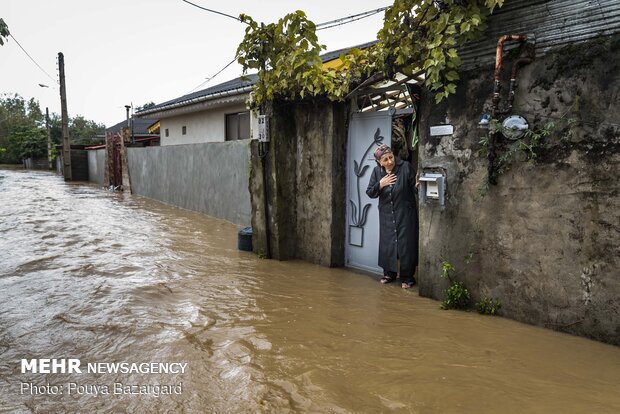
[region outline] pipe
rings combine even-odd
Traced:
[[[498,39],[496,49],[496,59],[494,75],[494,87],[492,99],[492,118],[496,119],[500,112],[499,108],[501,87],[500,82],[500,76],[502,63],[504,43],[507,41],[512,41],[527,42],[527,36],[523,35],[503,35]],[[492,127],[489,132],[488,151],[488,180],[490,184],[495,185],[497,184],[497,180],[495,168],[495,161],[496,157],[495,150],[495,135],[498,133]],[[511,79],[511,96],[509,96],[509,107],[512,108],[512,100],[514,100],[514,84],[516,83],[516,79]],[[513,67],[513,74],[516,74],[514,65]]]
[[[502,61],[504,44],[507,41],[512,41],[527,42],[527,36],[523,35],[502,35],[498,40],[496,48],[496,59],[494,77],[494,88],[492,101],[493,103],[493,110],[492,115],[494,119],[497,116],[499,111],[500,93],[501,86],[500,85],[500,74],[502,65]]]
[[[508,105],[504,113],[508,114],[512,111],[515,94],[516,83],[517,79],[517,75],[519,67],[530,63],[534,60],[531,58],[520,58],[513,64],[512,73],[510,81],[510,86],[508,98]]]

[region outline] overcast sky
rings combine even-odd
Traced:
[[[0,93],[17,93],[26,98],[34,98],[40,102],[43,111],[47,105],[51,112],[60,113],[57,58],[58,52],[64,53],[69,116],[79,115],[110,126],[125,119],[125,105],[139,106],[151,101],[158,103],[181,96],[191,91],[231,61],[244,33],[245,25],[228,18],[199,9],[179,0],[1,0],[0,17],[4,19],[16,40],[50,76],[37,67],[11,38],[0,49]],[[285,14],[301,8],[316,24],[391,5],[391,0],[323,0],[307,1],[295,0],[229,1],[190,0],[196,4],[235,16],[245,12],[257,21],[274,22]],[[330,51],[374,40],[382,24],[383,12],[365,19],[318,32],[320,41]],[[199,89],[206,88],[240,76],[241,68],[236,63]],[[53,88],[40,88],[39,83],[57,87]]]

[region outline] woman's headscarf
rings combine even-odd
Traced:
[[[378,163],[381,159],[384,154],[388,153],[392,153],[392,151],[390,147],[385,144],[381,144],[374,152],[374,156]]]

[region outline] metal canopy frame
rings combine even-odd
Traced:
[[[346,97],[351,100],[356,112],[374,112],[391,109],[403,113],[412,113],[413,101],[409,94],[406,83],[423,83],[423,70],[408,76],[400,73],[396,74],[394,80],[387,80],[380,76],[373,76],[361,84],[350,93]]]

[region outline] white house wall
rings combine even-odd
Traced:
[[[248,111],[244,103],[236,105],[194,113],[186,114],[168,118],[162,118],[160,122],[161,146],[187,144],[213,142],[225,142],[225,115],[239,112]],[[186,135],[182,134],[183,125],[186,127]],[[168,136],[165,135],[168,130]]]

